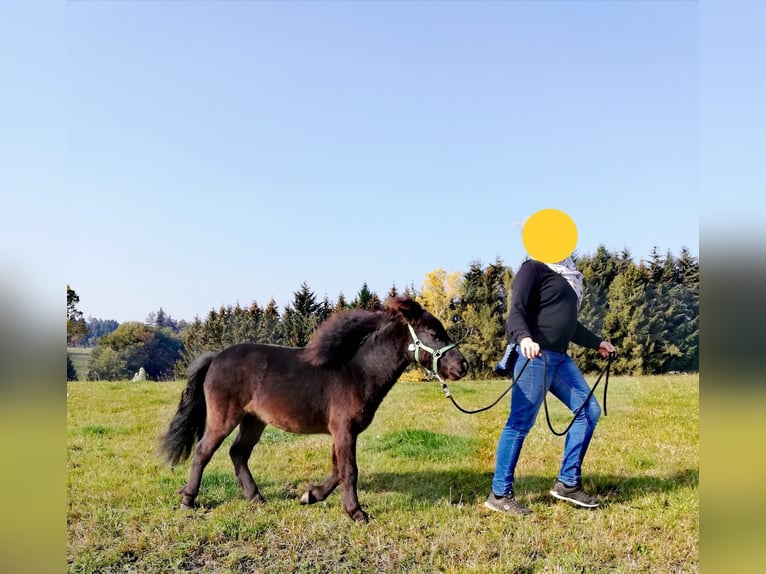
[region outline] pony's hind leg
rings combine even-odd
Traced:
[[[229,451],[238,481],[243,490],[244,498],[257,504],[265,502],[256,485],[247,464],[249,458],[255,445],[257,444],[266,425],[263,421],[252,415],[245,415],[241,422],[238,434]]]
[[[309,485],[309,489],[301,496],[300,500],[301,504],[311,504],[325,500],[335,489],[340,482],[340,476],[338,470],[337,458],[335,446],[333,444],[332,457],[332,474],[320,485]]]
[[[228,417],[220,417],[217,409],[213,409],[210,401],[208,401],[207,420],[205,432],[195,448],[189,479],[187,483],[179,492],[182,496],[181,503],[181,508],[194,508],[195,500],[198,493],[203,472],[215,452],[237,424],[238,420]]]

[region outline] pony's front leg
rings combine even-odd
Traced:
[[[301,504],[313,504],[324,500],[333,492],[340,482],[340,476],[338,468],[336,449],[333,443],[332,456],[332,474],[320,485],[310,485],[307,491],[301,496],[300,500]]]
[[[342,502],[344,509],[354,521],[368,522],[369,517],[362,509],[358,501],[357,488],[358,472],[356,460],[356,451],[357,435],[345,428],[342,432],[333,434],[335,452],[337,452],[338,468],[343,489]]]

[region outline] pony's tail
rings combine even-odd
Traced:
[[[208,353],[194,360],[187,369],[188,383],[182,394],[177,411],[170,423],[168,430],[162,437],[160,443],[160,450],[165,459],[172,465],[187,459],[190,455],[195,444],[204,435],[206,420],[206,403],[204,395],[203,384],[209,368],[216,355],[215,353]]]

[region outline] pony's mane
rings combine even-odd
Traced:
[[[417,302],[407,297],[389,297],[384,303],[384,311],[348,310],[334,314],[318,328],[306,347],[302,351],[302,358],[314,366],[337,366],[348,362],[366,340],[378,336],[388,336],[389,331],[385,328],[396,323],[404,324],[417,319],[423,314],[423,310]]]
[[[359,348],[365,339],[390,322],[391,314],[381,311],[350,310],[334,314],[318,328],[307,345],[302,352],[302,357],[313,366],[337,366],[350,360]]]

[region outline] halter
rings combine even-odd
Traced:
[[[408,351],[414,351],[415,361],[425,369],[430,375],[435,376],[441,380],[438,374],[438,361],[446,352],[453,348],[457,347],[457,343],[450,343],[436,350],[424,344],[418,337],[410,323],[407,323],[407,325],[413,341],[408,347]],[[432,360],[432,369],[429,369],[420,362],[420,348],[431,354]]]

